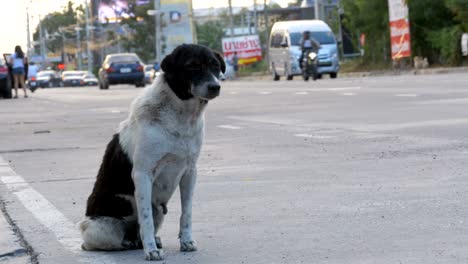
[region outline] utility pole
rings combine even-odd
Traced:
[[[31,54],[31,43],[30,32],[29,15],[29,6],[27,9],[27,55],[30,60]]]
[[[230,29],[230,36],[233,37],[234,35],[234,28],[233,17],[232,4],[232,0],[228,0],[229,6],[229,13]]]
[[[155,25],[155,49],[156,55],[155,53],[156,58],[156,62],[160,64],[161,62],[161,31],[160,33],[161,25],[161,19],[160,15],[161,13],[160,11],[161,7],[160,0],[154,0],[154,5]]]
[[[75,28],[76,32],[76,43],[77,47],[76,58],[78,62],[78,70],[82,70],[81,50],[80,36],[80,32],[81,28],[80,29],[78,24]]]
[[[42,20],[40,14],[39,17],[39,22],[40,44],[40,54],[44,64],[47,62],[47,56],[45,44],[43,29]]]
[[[86,32],[87,50],[87,70],[88,72],[92,72],[93,62],[93,56],[91,50],[91,44],[89,30],[90,29],[89,24],[89,10],[88,1],[86,0],[85,3],[85,10],[86,28]]]
[[[254,28],[255,32],[253,33],[257,34],[258,30],[257,29],[258,22],[257,15],[257,2],[256,0],[252,1],[254,2],[254,8],[253,6],[254,14],[254,19],[253,17],[254,23]]]
[[[315,11],[315,19],[320,19],[320,6],[319,1],[321,0],[315,0],[314,13]]]
[[[268,11],[267,0],[264,0],[264,11],[265,29],[265,45],[264,43],[265,49],[265,56],[266,62],[269,68],[270,63],[269,58],[269,40],[268,42],[269,36],[269,31],[268,33],[269,28],[268,15]]]
[[[249,35],[253,34],[252,33],[251,22],[251,14],[249,10],[246,14],[246,16],[248,31]]]
[[[62,40],[62,47],[61,51],[62,63],[66,64],[68,62],[66,62],[65,45],[65,40],[64,29],[61,27],[60,26],[58,30],[61,36]]]

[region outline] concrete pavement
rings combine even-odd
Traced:
[[[168,217],[162,229],[162,237],[167,256],[164,263],[339,263],[347,264],[385,263],[468,263],[468,230],[465,223],[468,213],[464,205],[468,202],[466,159],[468,154],[466,104],[468,100],[468,77],[465,73],[443,75],[351,78],[304,83],[298,80],[292,82],[244,81],[224,83],[221,97],[209,105],[207,113],[207,134],[199,165],[199,179],[194,200],[194,235],[201,249],[193,254],[178,252],[177,237],[179,210],[177,193],[170,204]],[[13,169],[15,178],[6,179],[0,174],[0,197],[9,199],[8,212],[39,256],[39,263],[143,263],[141,251],[88,253],[80,251],[74,224],[81,219],[105,145],[119,122],[127,116],[129,103],[139,90],[132,87],[111,87],[110,91],[100,91],[96,88],[39,90],[30,100],[0,101],[0,137],[2,141],[0,153]]]

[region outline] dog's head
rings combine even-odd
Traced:
[[[224,73],[226,68],[225,63],[221,55],[204,46],[192,44],[184,44],[179,46],[170,54],[165,57],[161,63],[161,67],[164,72],[164,76],[170,87],[181,100],[185,100],[196,97],[206,100],[210,100],[218,96],[220,92],[219,76],[222,71]]]

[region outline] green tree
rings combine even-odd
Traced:
[[[155,56],[155,19],[154,15],[148,15],[148,10],[152,9],[152,5],[137,5],[135,0],[130,0],[128,4],[134,6],[134,12],[135,16],[127,18],[121,20],[120,24],[128,27],[129,31],[127,35],[121,38],[123,46],[127,51],[131,50],[138,54],[141,59],[146,62],[154,60]],[[162,28],[166,25],[162,25]],[[164,44],[162,48],[164,50]]]
[[[440,62],[440,49],[444,42],[442,39],[438,40],[434,36],[435,34],[439,34],[454,25],[453,16],[451,11],[447,7],[443,1],[419,0],[409,0],[408,4],[410,24],[412,48],[412,55],[417,56],[428,57],[431,62]],[[443,36],[445,40],[449,35],[444,33]]]
[[[456,21],[460,22],[462,27],[465,32],[468,32],[468,1],[466,0],[445,0],[447,6],[452,12]]]
[[[37,27],[33,35],[33,40],[38,41],[40,38],[40,29],[42,25],[44,36],[46,38],[46,33],[48,33],[49,38],[45,41],[47,49],[52,52],[57,52],[61,50],[63,44],[60,35],[62,32],[68,38],[75,37],[73,32],[75,27],[82,19],[84,13],[84,9],[82,5],[81,5],[76,8],[74,8],[72,1],[69,1],[67,6],[60,12],[54,12],[49,14],[43,18]]]
[[[460,40],[462,32],[468,29],[468,0],[444,0],[440,1],[426,0],[407,0],[409,11],[410,28],[411,32],[412,56],[419,56],[428,57],[431,63],[455,65],[461,63],[460,48]],[[388,10],[388,0],[342,0],[342,4],[345,10],[345,14],[342,21],[345,27],[356,35],[363,32],[366,36],[365,55],[362,61],[367,65],[386,63],[390,62],[390,54]]]
[[[383,62],[389,62],[390,54],[388,15],[388,9],[387,0],[374,0],[370,1],[366,0],[343,0],[342,2],[345,12],[342,23],[343,23],[345,27],[355,34],[366,34],[366,40],[364,61],[375,64]]]
[[[199,44],[204,45],[214,50],[222,51],[222,39],[224,35],[224,25],[219,21],[208,21],[202,24],[196,22],[197,39]]]

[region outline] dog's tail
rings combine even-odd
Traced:
[[[111,217],[102,217],[90,218],[88,217],[84,220],[79,222],[78,225],[80,231],[83,239],[82,248],[84,250],[121,250],[125,248],[122,243],[124,239],[126,228],[126,223],[122,220]]]

